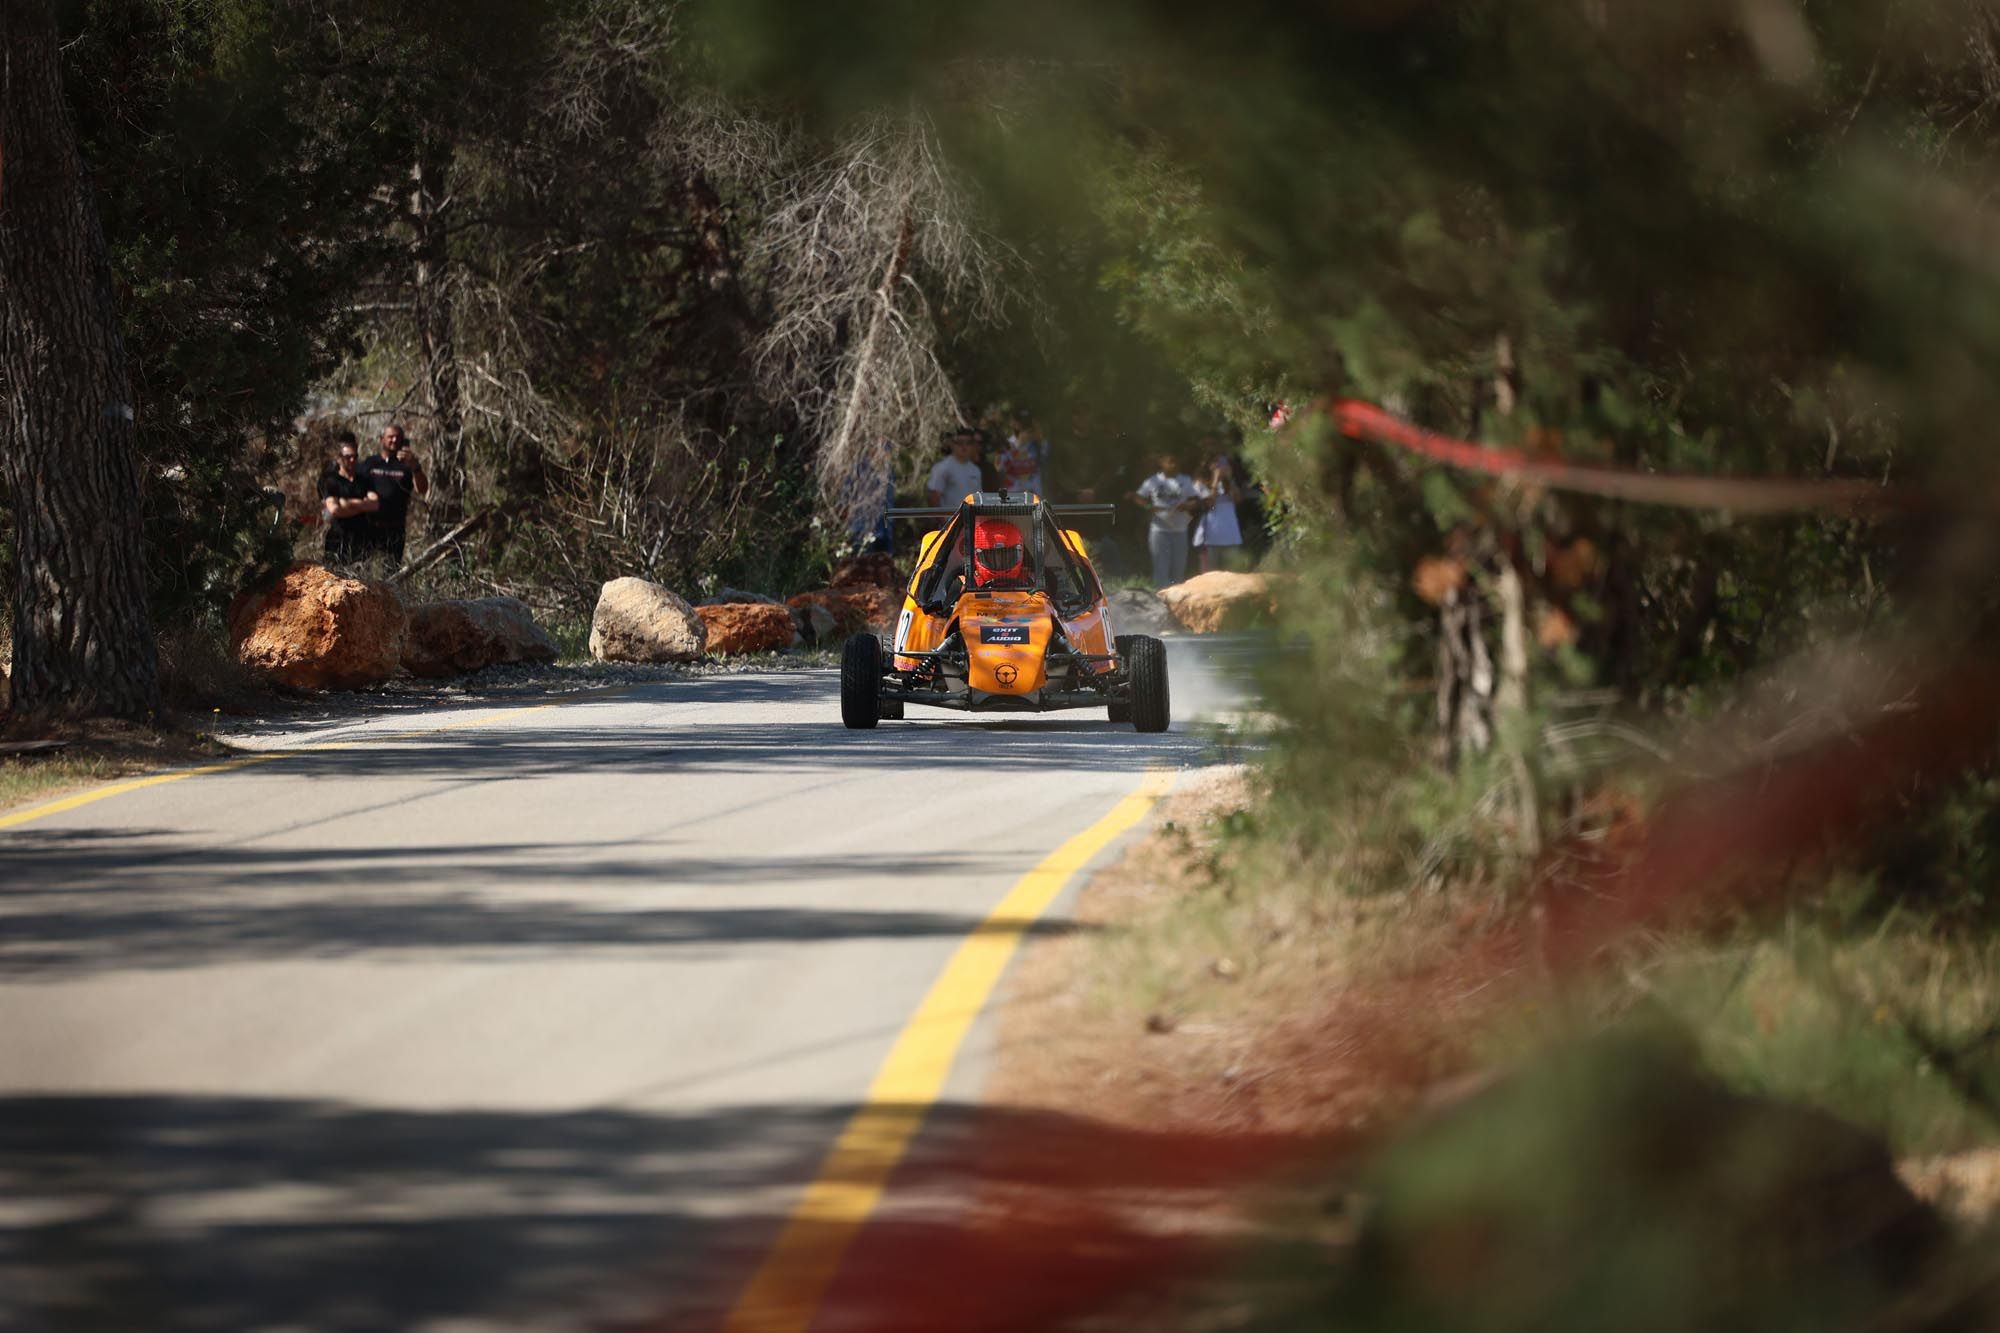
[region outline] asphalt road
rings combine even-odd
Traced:
[[[1142,736],[1089,714],[975,722],[942,713],[860,734],[840,728],[831,672],[705,677],[564,703],[384,718],[260,738],[265,747],[342,746],[131,792],[0,832],[0,1329],[326,1329],[642,1327],[756,1255],[867,1088],[871,1076],[948,956],[1026,870],[1133,790],[1148,769],[1205,762],[1199,735]],[[990,1056],[978,1036],[954,1070],[938,1119],[976,1098]],[[1180,700],[1200,705],[1200,663],[1178,648]]]

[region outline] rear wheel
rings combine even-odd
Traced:
[[[846,640],[843,651],[841,674],[841,714],[844,725],[850,729],[875,729],[881,714],[882,653],[879,640],[873,634],[855,633]]]
[[[1166,657],[1163,644],[1157,639],[1147,636],[1132,636],[1128,659],[1128,670],[1131,680],[1131,720],[1137,731],[1144,733],[1165,732],[1170,724],[1170,699]]]

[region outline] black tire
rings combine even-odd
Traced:
[[[1107,707],[1108,720],[1112,723],[1130,723],[1132,719],[1130,698],[1110,702]],[[1134,636],[1126,635],[1114,636],[1114,649],[1121,659],[1120,665],[1129,673],[1130,667],[1129,657],[1131,644]]]
[[[844,725],[850,729],[874,729],[881,715],[882,654],[879,640],[873,634],[855,633],[846,640],[843,651],[841,674],[841,714]]]
[[[1127,669],[1131,679],[1131,722],[1140,733],[1158,733],[1168,730],[1171,718],[1167,664],[1164,646],[1159,640],[1148,636],[1131,636]]]

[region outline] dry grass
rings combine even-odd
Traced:
[[[1444,901],[1429,895],[1364,896],[1345,893],[1306,873],[1281,841],[1247,833],[1245,821],[1258,796],[1248,769],[1212,769],[1164,803],[1151,831],[1085,886],[1073,917],[1091,930],[1035,941],[1010,983],[1000,1022],[1004,1052],[990,1096],[1005,1104],[1089,1111],[1109,1123],[1317,1135],[1349,1132],[1379,1124],[1456,1064],[1424,1022],[1400,1024],[1394,1069],[1380,1062],[1384,1052],[1328,1037],[1343,1011],[1360,1014],[1392,1000],[1382,986],[1454,926]]]
[[[42,730],[37,738],[64,741],[64,749],[53,753],[0,758],[0,810],[53,799],[99,783],[124,779],[163,769],[213,761],[232,752],[213,738],[199,733],[155,730],[122,723],[93,722]]]
[[[2000,1051],[1994,1043],[1995,1016],[2000,1013],[2000,943],[1989,936],[1960,938],[1916,921],[1893,921],[1862,931],[1802,909],[1778,923],[1745,923],[1726,933],[1654,935],[1640,942],[1619,965],[1555,991],[1548,989],[1494,1015],[1471,1038],[1485,1061],[1509,1064],[1549,1045],[1632,1019],[1667,1025],[1688,1038],[1710,1070],[1741,1091],[1822,1109],[1880,1135],[1900,1156],[1927,1161],[2000,1143]]]
[[[239,662],[228,646],[226,631],[218,627],[165,630],[159,637],[158,649],[162,698],[169,711],[198,717],[213,713],[253,713],[269,704],[274,694],[269,682]]]

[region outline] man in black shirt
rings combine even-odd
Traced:
[[[325,560],[332,565],[353,564],[365,558],[371,547],[374,517],[379,507],[379,497],[359,471],[358,444],[352,432],[344,432],[337,440],[337,464],[322,476],[320,488],[322,515],[326,523]]]
[[[403,560],[409,500],[412,494],[423,495],[429,491],[429,481],[408,445],[402,427],[390,423],[381,434],[381,453],[369,457],[360,464],[360,473],[379,497],[379,508],[373,516],[372,535],[374,549],[386,555],[392,566],[400,566]]]

